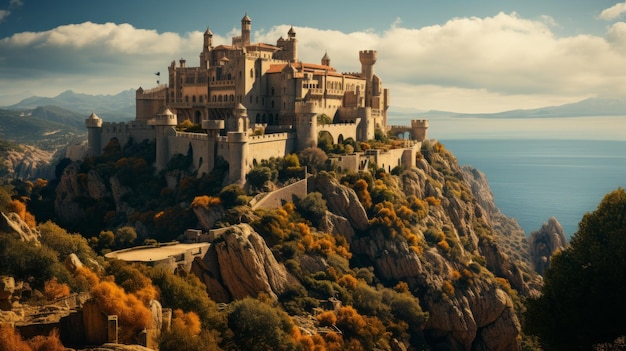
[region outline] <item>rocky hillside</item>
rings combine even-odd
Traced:
[[[391,174],[372,167],[371,172],[341,173],[320,165],[307,180],[308,194],[278,208],[252,209],[248,204],[255,191],[235,185],[220,187],[224,169],[221,165],[214,174],[198,177],[188,166],[171,163],[167,171],[155,176],[151,164],[154,159],[152,145],[109,145],[102,156],[67,165],[54,189],[38,190],[40,194],[54,194],[55,219],[90,238],[88,244],[100,254],[136,244],[170,241],[192,227],[204,234],[192,239],[212,242],[206,254],[193,260],[190,271],[198,278],[211,304],[222,303],[228,307],[214,313],[229,321],[210,333],[221,336],[221,349],[249,349],[262,337],[238,324],[238,313],[259,307],[255,314],[270,312],[274,317],[255,319],[259,330],[276,330],[266,324],[277,318],[281,319],[280,349],[291,350],[290,343],[316,345],[321,349],[444,350],[520,350],[525,337],[521,329],[522,299],[537,293],[542,280],[531,267],[528,241],[516,222],[502,214],[496,207],[485,176],[477,170],[459,166],[454,156],[440,142],[424,142],[416,167]],[[143,268],[144,280],[160,287],[162,306],[176,307],[176,297],[171,297],[173,286],[159,271]],[[288,168],[281,159],[264,167],[276,167],[277,178],[267,179],[280,188],[281,171],[299,167],[292,158]],[[117,263],[107,269],[114,275],[131,268],[120,268]],[[119,280],[128,285],[127,272]],[[300,332],[288,332],[295,325]],[[245,335],[254,335],[254,340],[247,340]]]
[[[31,145],[17,145],[0,140],[0,177],[13,178],[18,178],[26,180],[39,178],[48,179],[54,178],[54,166],[66,152],[63,150],[57,152],[46,151]]]

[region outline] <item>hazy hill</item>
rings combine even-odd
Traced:
[[[506,111],[495,113],[477,113],[471,114],[437,110],[423,111],[391,111],[390,114],[398,118],[422,118],[426,119],[440,117],[457,117],[461,118],[466,117],[495,118],[548,118],[590,116],[626,116],[626,100],[619,98],[589,98],[578,102],[555,106],[551,106],[533,109],[521,109]]]
[[[56,106],[79,113],[84,120],[93,112],[97,113],[100,117],[109,121],[122,121],[134,119],[135,111],[135,89],[130,89],[121,92],[115,95],[92,95],[77,93],[71,90],[68,90],[53,98],[33,96],[25,99],[16,104],[6,107],[6,109],[15,110],[29,110],[34,109],[40,106]]]
[[[84,125],[84,121],[86,117],[79,113],[54,106],[41,106],[27,112],[14,110],[4,110],[0,109],[0,139],[9,140],[15,143],[33,145],[45,150],[54,151],[78,139],[83,139],[86,132]]]

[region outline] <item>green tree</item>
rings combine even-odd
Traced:
[[[223,206],[228,209],[238,205],[245,205],[248,201],[245,195],[246,195],[245,191],[237,184],[230,184],[222,189],[219,195],[220,200]]]
[[[551,258],[551,267],[546,272],[542,294],[539,298],[528,301],[525,317],[525,328],[528,333],[538,336],[545,350],[590,350],[594,344],[611,342],[626,334],[626,301],[624,297],[626,293],[626,246],[626,193],[621,188],[606,195],[594,212],[586,214],[579,224],[579,228],[572,238],[569,248]]]
[[[135,228],[130,226],[124,226],[116,230],[115,237],[115,244],[118,249],[127,248],[133,246],[137,238],[137,234]]]
[[[326,201],[319,192],[310,192],[305,197],[301,198],[294,196],[294,204],[297,210],[304,218],[309,220],[314,226],[318,226],[320,221],[325,215],[327,210],[327,206]]]
[[[256,167],[251,170],[246,176],[248,183],[253,187],[259,189],[263,188],[263,187],[266,182],[275,180],[278,176],[278,172],[269,168],[270,167],[262,166],[260,167]]]
[[[228,325],[235,335],[234,339],[240,350],[249,350],[253,351],[270,350],[296,350],[298,345],[290,334],[293,325],[287,314],[280,310],[260,301],[250,298],[246,298],[232,304],[230,312],[228,316]]]

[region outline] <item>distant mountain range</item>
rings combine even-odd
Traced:
[[[23,100],[16,104],[0,108],[0,139],[11,141],[15,143],[33,145],[45,150],[54,151],[71,143],[84,140],[86,132],[85,119],[93,112],[105,120],[111,122],[128,121],[134,119],[135,113],[135,90],[129,89],[114,95],[91,95],[78,93],[68,90],[53,98],[33,96]]]
[[[495,113],[460,113],[436,110],[426,111],[412,111],[390,112],[393,116],[404,119],[410,117],[422,119],[441,117],[450,117],[499,118],[556,118],[569,117],[592,116],[626,116],[626,99],[614,98],[589,98],[579,102],[533,109],[518,110],[514,110]]]
[[[9,110],[18,110],[22,111],[34,109],[43,106],[55,106],[81,114],[81,118],[86,119],[93,111],[102,118],[108,121],[124,121],[134,119],[135,115],[135,89],[130,89],[121,92],[115,95],[91,95],[79,93],[68,90],[52,98],[35,96],[27,98],[13,105],[2,108]]]

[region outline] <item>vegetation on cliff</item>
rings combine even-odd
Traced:
[[[425,142],[414,169],[396,169],[390,174],[372,164],[370,172],[344,173],[332,168],[318,148],[261,163],[248,175],[248,186],[220,186],[228,165],[219,163],[213,174],[197,176],[184,155],[174,158],[165,172],[154,174],[154,144],[133,142],[123,146],[112,140],[101,156],[78,163],[63,162],[57,169],[58,181],[8,184],[0,190],[0,207],[3,212],[15,212],[40,233],[39,245],[32,245],[10,234],[0,236],[1,273],[30,282],[33,288],[43,292],[32,303],[74,292],[89,291],[110,314],[119,314],[125,342],[133,342],[136,332],[150,325],[145,310],[153,299],[174,310],[171,327],[160,335],[161,349],[247,349],[317,350],[396,349],[402,345],[425,349],[467,350],[481,348],[505,350],[536,349],[536,342],[522,333],[520,324],[535,326],[540,299],[526,315],[524,301],[542,288],[525,254],[516,253],[526,241],[487,205],[489,201],[476,193],[478,177],[459,167],[453,155],[439,142]],[[221,228],[245,223],[215,239],[216,261],[204,261],[193,273],[105,260],[99,254],[143,243],[152,244],[173,240],[189,228]],[[227,284],[226,273],[246,277],[235,270],[215,272],[218,261],[238,250],[255,251],[261,261],[268,254],[275,261],[264,268],[286,271],[280,280],[232,301],[242,292]],[[248,204],[257,193],[291,183],[303,174],[303,166],[316,173],[308,179],[309,193],[277,208],[253,210]],[[74,253],[92,273],[70,272],[62,262]],[[44,204],[55,204],[55,213],[46,212]],[[585,217],[584,222],[595,228],[592,219]],[[265,272],[269,281],[278,272]],[[529,332],[540,334],[540,330],[529,327]],[[547,289],[544,298],[552,298]]]

